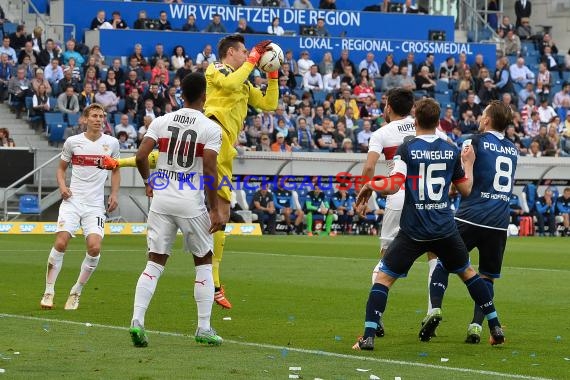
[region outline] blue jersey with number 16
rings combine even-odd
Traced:
[[[457,148],[435,135],[422,135],[403,143],[399,148],[394,159],[394,168],[390,176],[405,178],[405,199],[400,222],[401,230],[414,240],[422,241],[435,240],[450,236],[458,230],[453,219],[453,213],[450,207],[449,189],[452,182],[457,183],[467,180],[461,165],[460,153]]]
[[[462,199],[456,215],[456,220],[488,228],[506,230],[509,224],[509,218],[510,214],[509,203],[512,193],[514,176],[517,163],[518,151],[514,144],[498,132],[490,131],[473,137],[471,144],[476,154],[476,158],[473,170],[474,181],[471,195]]]

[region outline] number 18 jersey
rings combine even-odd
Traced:
[[[467,197],[462,198],[459,208],[455,216],[456,220],[488,228],[506,230],[509,224],[509,202],[512,195],[513,182],[518,156],[518,152],[514,144],[498,132],[490,131],[473,137],[471,144],[476,154],[476,158],[473,169],[474,182],[471,194]]]
[[[197,217],[206,211],[204,199],[204,189],[212,180],[203,176],[203,156],[204,150],[212,150],[219,152],[221,144],[221,131],[220,127],[197,110],[185,108],[176,111],[157,118],[153,120],[145,136],[154,140],[158,146],[159,154],[156,167],[157,171],[150,176],[149,183],[153,186],[154,194],[150,208],[153,212],[187,218]]]

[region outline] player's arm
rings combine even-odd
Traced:
[[[539,213],[545,213],[549,206],[545,203],[544,204],[539,200],[537,200],[536,203],[536,208]]]
[[[318,207],[314,206],[312,201],[312,197],[310,196],[306,199],[305,204],[305,206],[308,211],[317,211],[318,209]]]
[[[56,177],[61,196],[65,200],[71,197],[72,193],[66,183],[66,171],[69,165],[69,162],[61,159],[57,168]]]
[[[274,111],[277,107],[279,95],[278,76],[278,71],[276,71],[268,74],[268,85],[266,91],[264,95],[260,89],[256,88],[251,85],[249,85],[250,90],[248,103],[255,108],[259,108],[265,111]]]
[[[282,209],[284,207],[277,201],[277,197],[275,193],[273,193],[272,196],[273,200],[274,208],[278,210]]]
[[[112,212],[117,208],[118,204],[118,197],[121,179],[120,178],[120,167],[116,167],[112,169],[111,178],[111,192],[108,200],[107,209],[108,212]],[[120,149],[118,141],[115,141],[115,145],[113,149],[112,157],[114,160],[118,160],[120,156]]]
[[[461,156],[461,161],[463,164],[463,169],[461,166],[460,160],[456,160],[456,165],[452,179],[453,183],[459,192],[463,197],[468,197],[471,192],[473,184],[473,166],[475,159],[475,154],[472,144],[462,149]]]
[[[145,135],[140,145],[135,157],[136,165],[139,172],[145,184],[145,192],[148,197],[153,197],[153,189],[149,181],[150,169],[148,157],[154,148],[156,141],[152,138]]]

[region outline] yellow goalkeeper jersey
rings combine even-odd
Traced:
[[[254,87],[247,79],[254,67],[251,63],[245,62],[239,69],[235,70],[230,66],[221,62],[214,62],[209,65],[205,73],[207,84],[206,92],[205,115],[209,117],[214,116],[221,124],[222,129],[228,134],[229,141],[234,144],[247,116],[247,105],[267,111],[274,111],[277,107],[279,94],[278,79],[269,79],[265,96],[260,89]]]

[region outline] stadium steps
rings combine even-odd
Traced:
[[[4,206],[3,199],[0,199],[2,202],[2,216],[11,221],[25,221],[31,219],[37,219],[39,214],[20,214],[20,197],[25,194],[34,195],[38,195],[38,187],[34,185],[25,185],[14,194],[8,197],[6,215],[4,215],[3,204]],[[42,214],[56,204],[61,200],[59,189],[56,187],[46,187],[44,186],[41,193],[40,208]],[[0,192],[0,198],[3,198],[3,192]]]
[[[3,105],[0,105],[0,120],[2,120],[2,127],[7,128],[17,147],[44,148],[50,146],[44,134],[37,132],[32,129],[27,121],[27,117],[24,112],[21,119],[17,119],[15,114],[10,112],[10,111],[6,101]]]

